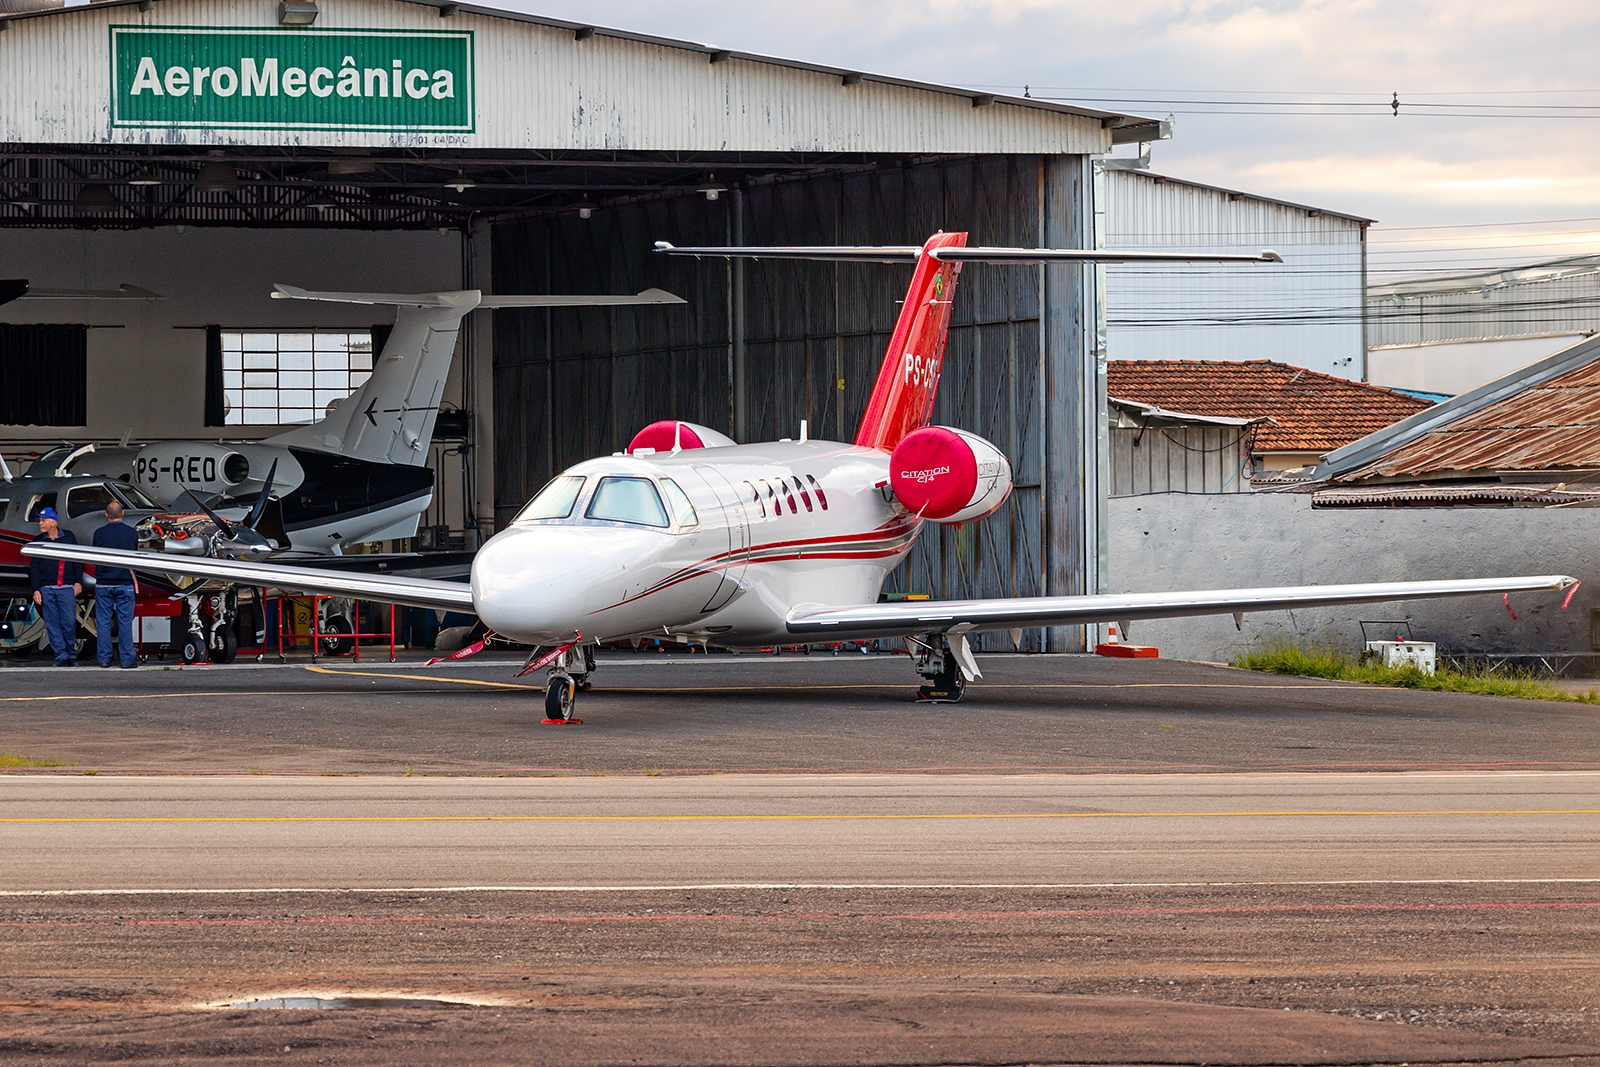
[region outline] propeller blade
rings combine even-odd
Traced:
[[[263,486],[257,499],[245,521],[245,526],[254,531],[262,515],[274,482],[278,461],[275,457],[270,467]]]
[[[225,520],[205,505],[193,491],[186,488],[184,492],[217,527],[225,537],[231,538],[235,536],[233,527]]]

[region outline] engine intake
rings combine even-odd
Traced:
[[[896,497],[910,511],[926,519],[947,524],[960,524],[984,517],[999,509],[1011,492],[1013,481],[1009,461],[993,443],[966,431],[939,425],[918,429],[905,436],[891,454],[890,485]]]

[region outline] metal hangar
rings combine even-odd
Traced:
[[[905,269],[879,265],[668,260],[651,244],[911,244],[938,230],[967,230],[984,245],[1094,246],[1093,155],[1161,135],[1152,120],[766,57],[465,4],[374,0],[120,0],[10,14],[0,22],[0,256],[34,285],[103,290],[129,284],[163,299],[19,301],[0,307],[3,324],[76,324],[85,328],[76,402],[15,406],[0,443],[11,454],[59,443],[166,437],[252,438],[320,414],[322,392],[273,399],[229,377],[226,418],[206,409],[208,350],[230,338],[332,337],[357,374],[361,340],[382,324],[372,308],[268,301],[270,285],[404,292],[473,287],[496,293],[634,292],[657,286],[686,297],[688,306],[480,312],[470,318],[444,398],[456,428],[432,446],[441,489],[428,519],[475,545],[566,464],[622,447],[644,423],[674,417],[705,423],[744,441],[796,436],[851,438],[897,313]],[[1003,512],[981,524],[929,531],[899,578],[906,589],[949,597],[1096,592],[1104,576],[1104,316],[1094,270],[970,265],[957,303],[937,419],[982,433],[1011,456],[1019,488]],[[1026,648],[1081,648],[1079,630],[1027,635]]]

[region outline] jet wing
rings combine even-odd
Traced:
[[[1214,615],[1488,594],[1567,589],[1577,581],[1563,574],[1498,578],[1198,591],[950,601],[897,602],[838,608],[795,608],[786,619],[789,633],[833,640],[849,640],[1019,628]]]
[[[466,612],[475,612],[470,589],[465,583],[367,573],[352,573],[323,569],[205,558],[179,557],[153,552],[138,552],[34,541],[21,550],[26,555],[124,567],[145,573],[176,574],[300,592],[354,597],[388,603]]]

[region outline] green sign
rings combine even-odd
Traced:
[[[290,129],[471,133],[474,128],[473,37],[471,31],[285,30],[111,26],[112,126],[144,128]]]

